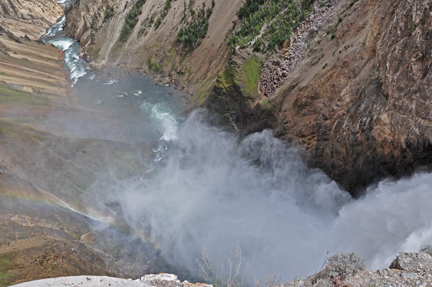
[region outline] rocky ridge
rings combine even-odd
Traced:
[[[191,283],[186,280],[182,282],[178,280],[176,275],[164,273],[158,274],[149,274],[135,280],[129,279],[128,280],[117,278],[102,276],[81,276],[65,277],[42,280],[35,281],[14,285],[18,287],[35,286],[39,287],[42,286],[54,286],[58,285],[69,286],[82,286],[86,287],[95,286],[132,287],[140,287],[138,286],[147,287],[211,287],[214,285],[199,283]]]

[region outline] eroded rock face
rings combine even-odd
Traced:
[[[81,0],[71,11],[66,14],[66,24],[65,31],[79,41],[83,47],[86,59],[91,62],[92,67],[102,69],[120,67],[131,68],[149,73],[162,82],[177,85],[185,95],[192,95],[198,90],[198,94],[209,91],[217,74],[223,69],[229,56],[229,48],[226,41],[226,34],[233,26],[232,21],[236,19],[236,12],[242,5],[242,0],[227,0],[215,1],[215,5],[210,17],[207,35],[195,49],[190,51],[188,47],[183,48],[177,41],[178,29],[185,24],[183,17],[186,12],[189,16],[189,8],[184,8],[184,1],[171,1],[171,7],[167,12],[166,16],[156,29],[155,23],[164,10],[166,0],[146,1],[141,8],[136,24],[127,39],[120,39],[121,32],[125,26],[125,19],[137,1],[117,0]],[[192,3],[190,8],[197,10],[205,5],[211,8],[212,0],[197,0]],[[107,16],[106,12],[109,7],[113,9],[112,15]],[[199,103],[199,95],[193,102]]]
[[[114,1],[99,0],[93,1],[84,0],[74,7],[69,13],[67,17],[68,21],[66,27],[66,31],[69,35],[73,35],[76,41],[80,41],[83,46],[90,44],[94,37],[95,32],[91,30],[100,27],[104,22],[104,12],[108,5],[113,5]]]
[[[356,196],[369,184],[386,176],[401,176],[421,168],[429,169],[432,156],[432,126],[430,109],[432,89],[431,72],[432,4],[427,0],[407,1],[361,0],[357,1],[341,1],[341,7],[332,23],[311,42],[308,53],[288,77],[282,89],[268,98],[279,121],[274,125],[276,135],[288,141],[300,143],[310,153],[312,164],[321,169]]]
[[[423,252],[418,254],[416,253],[402,253],[398,254],[396,259],[392,263],[390,266],[391,269],[396,269],[414,273],[420,272],[424,272],[429,274],[432,273],[432,256],[427,253]]]
[[[0,6],[0,27],[8,31],[12,32],[15,36],[20,37],[28,36],[31,40],[36,40],[45,34],[47,29],[54,24],[63,14],[63,7],[54,0],[23,1],[15,0],[9,0],[7,1],[1,1]]]

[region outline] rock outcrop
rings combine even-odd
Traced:
[[[157,286],[170,287],[212,287],[214,286],[210,284],[200,283],[191,283],[186,280],[182,282],[180,281],[176,275],[172,274],[159,273],[161,274],[152,274],[146,275],[134,281],[145,283],[151,286],[159,287]]]
[[[334,286],[338,287],[361,286],[398,286],[402,287],[409,286],[430,286],[432,283],[432,256],[424,251],[420,253],[400,253],[388,269],[374,271],[368,270],[360,270],[353,274],[346,276],[341,275],[337,276],[326,276],[325,270],[306,279],[302,280],[297,280],[284,284],[277,285],[281,287],[289,287],[293,286],[300,287],[311,287],[326,286],[330,287]]]
[[[432,282],[432,256],[423,252],[421,253],[400,253],[395,260],[399,264],[397,269],[393,265],[386,269],[374,271],[366,270],[358,270],[354,273],[346,276],[342,274],[335,276],[327,276],[325,270],[307,278],[302,280],[296,280],[286,283],[279,283],[271,278],[268,279],[264,286],[273,287],[338,287],[363,286],[367,287],[372,286],[394,286],[398,287],[415,286],[430,286]],[[117,278],[97,276],[78,276],[47,279],[34,282],[29,282],[16,285],[21,287],[34,286],[52,286],[60,284],[78,286],[115,286],[170,287],[211,287],[214,285],[202,283],[191,283],[186,280],[182,282],[173,274],[162,273],[158,274],[149,274],[135,280],[130,279],[128,280]],[[257,286],[262,286],[256,281]]]

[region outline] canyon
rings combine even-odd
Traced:
[[[224,119],[223,123],[232,126],[244,135],[271,127],[275,135],[288,143],[304,147],[311,166],[319,168],[355,196],[359,196],[368,185],[386,177],[399,178],[417,171],[430,169],[430,123],[428,98],[431,58],[430,41],[431,5],[426,1],[371,1],[367,0],[315,1],[306,19],[292,31],[285,48],[281,46],[266,54],[254,52],[252,46],[237,47],[232,57],[226,38],[230,30],[240,25],[235,12],[241,7],[241,1],[217,1],[209,20],[208,30],[200,45],[191,51],[177,41],[177,34],[187,10],[185,1],[173,1],[166,17],[158,29],[149,19],[162,13],[165,1],[148,1],[143,6],[135,27],[126,41],[119,39],[125,19],[132,3],[127,1],[82,1],[67,14],[66,31],[81,42],[86,56],[96,67],[109,66],[129,68],[150,72],[163,83],[174,83],[189,100],[189,108],[208,107]],[[194,1],[192,8],[210,7],[211,1]],[[115,7],[113,17],[105,18],[105,12],[108,6]],[[246,70],[260,79],[248,83]],[[254,58],[260,63],[255,70],[248,65]]]
[[[416,173],[425,175],[399,181],[409,191],[428,202],[421,188],[428,185],[427,175],[431,168],[431,46],[432,5],[428,0],[405,1],[363,0],[285,1],[274,17],[264,20],[247,36],[239,34],[248,18],[239,12],[251,1],[81,0],[66,8],[64,33],[78,41],[82,49],[80,56],[90,63],[91,70],[78,85],[64,65],[65,52],[43,41],[43,36],[63,15],[63,7],[54,0],[30,1],[8,0],[0,4],[0,234],[0,286],[52,277],[80,275],[104,275],[138,278],[147,273],[172,272],[197,278],[191,270],[196,264],[196,247],[206,239],[216,252],[227,252],[239,230],[249,227],[243,238],[250,257],[271,253],[268,246],[282,246],[280,240],[293,233],[303,235],[311,241],[295,238],[284,254],[308,252],[313,240],[322,244],[303,257],[322,258],[327,236],[336,236],[331,244],[348,246],[357,240],[369,241],[368,228],[358,223],[360,236],[342,241],[343,235],[354,231],[352,210],[359,209],[359,222],[371,213],[385,222],[381,225],[395,227],[394,221],[409,222],[409,217],[389,212],[382,216],[362,205],[373,197],[372,191],[387,195],[388,179],[399,179]],[[391,268],[375,272],[364,270],[350,277],[318,278],[319,272],[306,280],[289,282],[286,286],[367,286],[391,284],[425,284],[430,281],[430,255],[423,253],[400,253]],[[375,265],[407,242],[425,226],[415,229],[393,230],[369,247]],[[276,21],[291,22],[289,36],[270,48]],[[160,127],[145,126],[143,118],[135,117],[150,110],[150,118],[165,118]],[[288,263],[288,277],[304,266],[316,268],[306,261]],[[278,261],[258,261],[268,269],[285,270]],[[188,34],[197,22],[202,25],[198,39]],[[275,231],[255,225],[263,218],[272,223]],[[417,212],[418,218],[428,218],[427,206],[419,205]],[[172,110],[153,100],[159,98],[171,98]],[[399,232],[405,234],[391,248],[384,248]],[[427,243],[429,239],[425,234],[411,249]],[[186,101],[185,105],[173,98],[178,91]],[[283,216],[296,219],[300,227],[285,221]],[[272,1],[261,1],[261,10],[267,9]],[[214,247],[217,240],[226,243],[224,247]],[[214,222],[209,213],[217,215],[221,222]],[[130,114],[130,118],[119,117],[117,113]],[[345,191],[359,200],[358,206]],[[395,189],[392,199],[402,194]],[[250,15],[259,14],[250,6]],[[410,187],[416,180],[420,187]],[[99,90],[90,89],[96,82]],[[208,128],[202,117],[212,124]],[[213,205],[202,198],[211,198]]]

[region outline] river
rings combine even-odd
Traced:
[[[205,247],[212,262],[229,258],[238,242],[249,283],[255,277],[276,274],[286,281],[302,276],[311,275],[320,269],[327,253],[355,251],[366,260],[369,269],[386,268],[398,252],[418,251],[421,246],[432,243],[432,197],[430,193],[432,185],[432,174],[417,174],[412,177],[396,181],[385,180],[369,188],[362,198],[354,200],[320,170],[307,168],[301,157],[301,149],[287,147],[268,130],[251,135],[241,140],[235,135],[212,126],[206,122],[206,112],[201,110],[193,112],[185,118],[180,115],[186,103],[172,87],[159,87],[145,74],[122,74],[102,79],[95,76],[86,62],[79,57],[80,44],[62,36],[64,18],[48,32],[44,40],[65,50],[65,69],[70,70],[72,89],[80,105],[111,112],[123,132],[126,140],[133,143],[158,142],[149,160],[150,168],[138,176],[108,187],[96,184],[87,191],[104,203],[117,202],[121,207],[125,221],[138,234],[144,233],[170,264],[187,268],[193,273],[197,271],[202,249]],[[90,121],[79,125],[69,124],[71,130],[88,130],[81,135],[105,139],[113,139],[108,135],[97,131]]]

